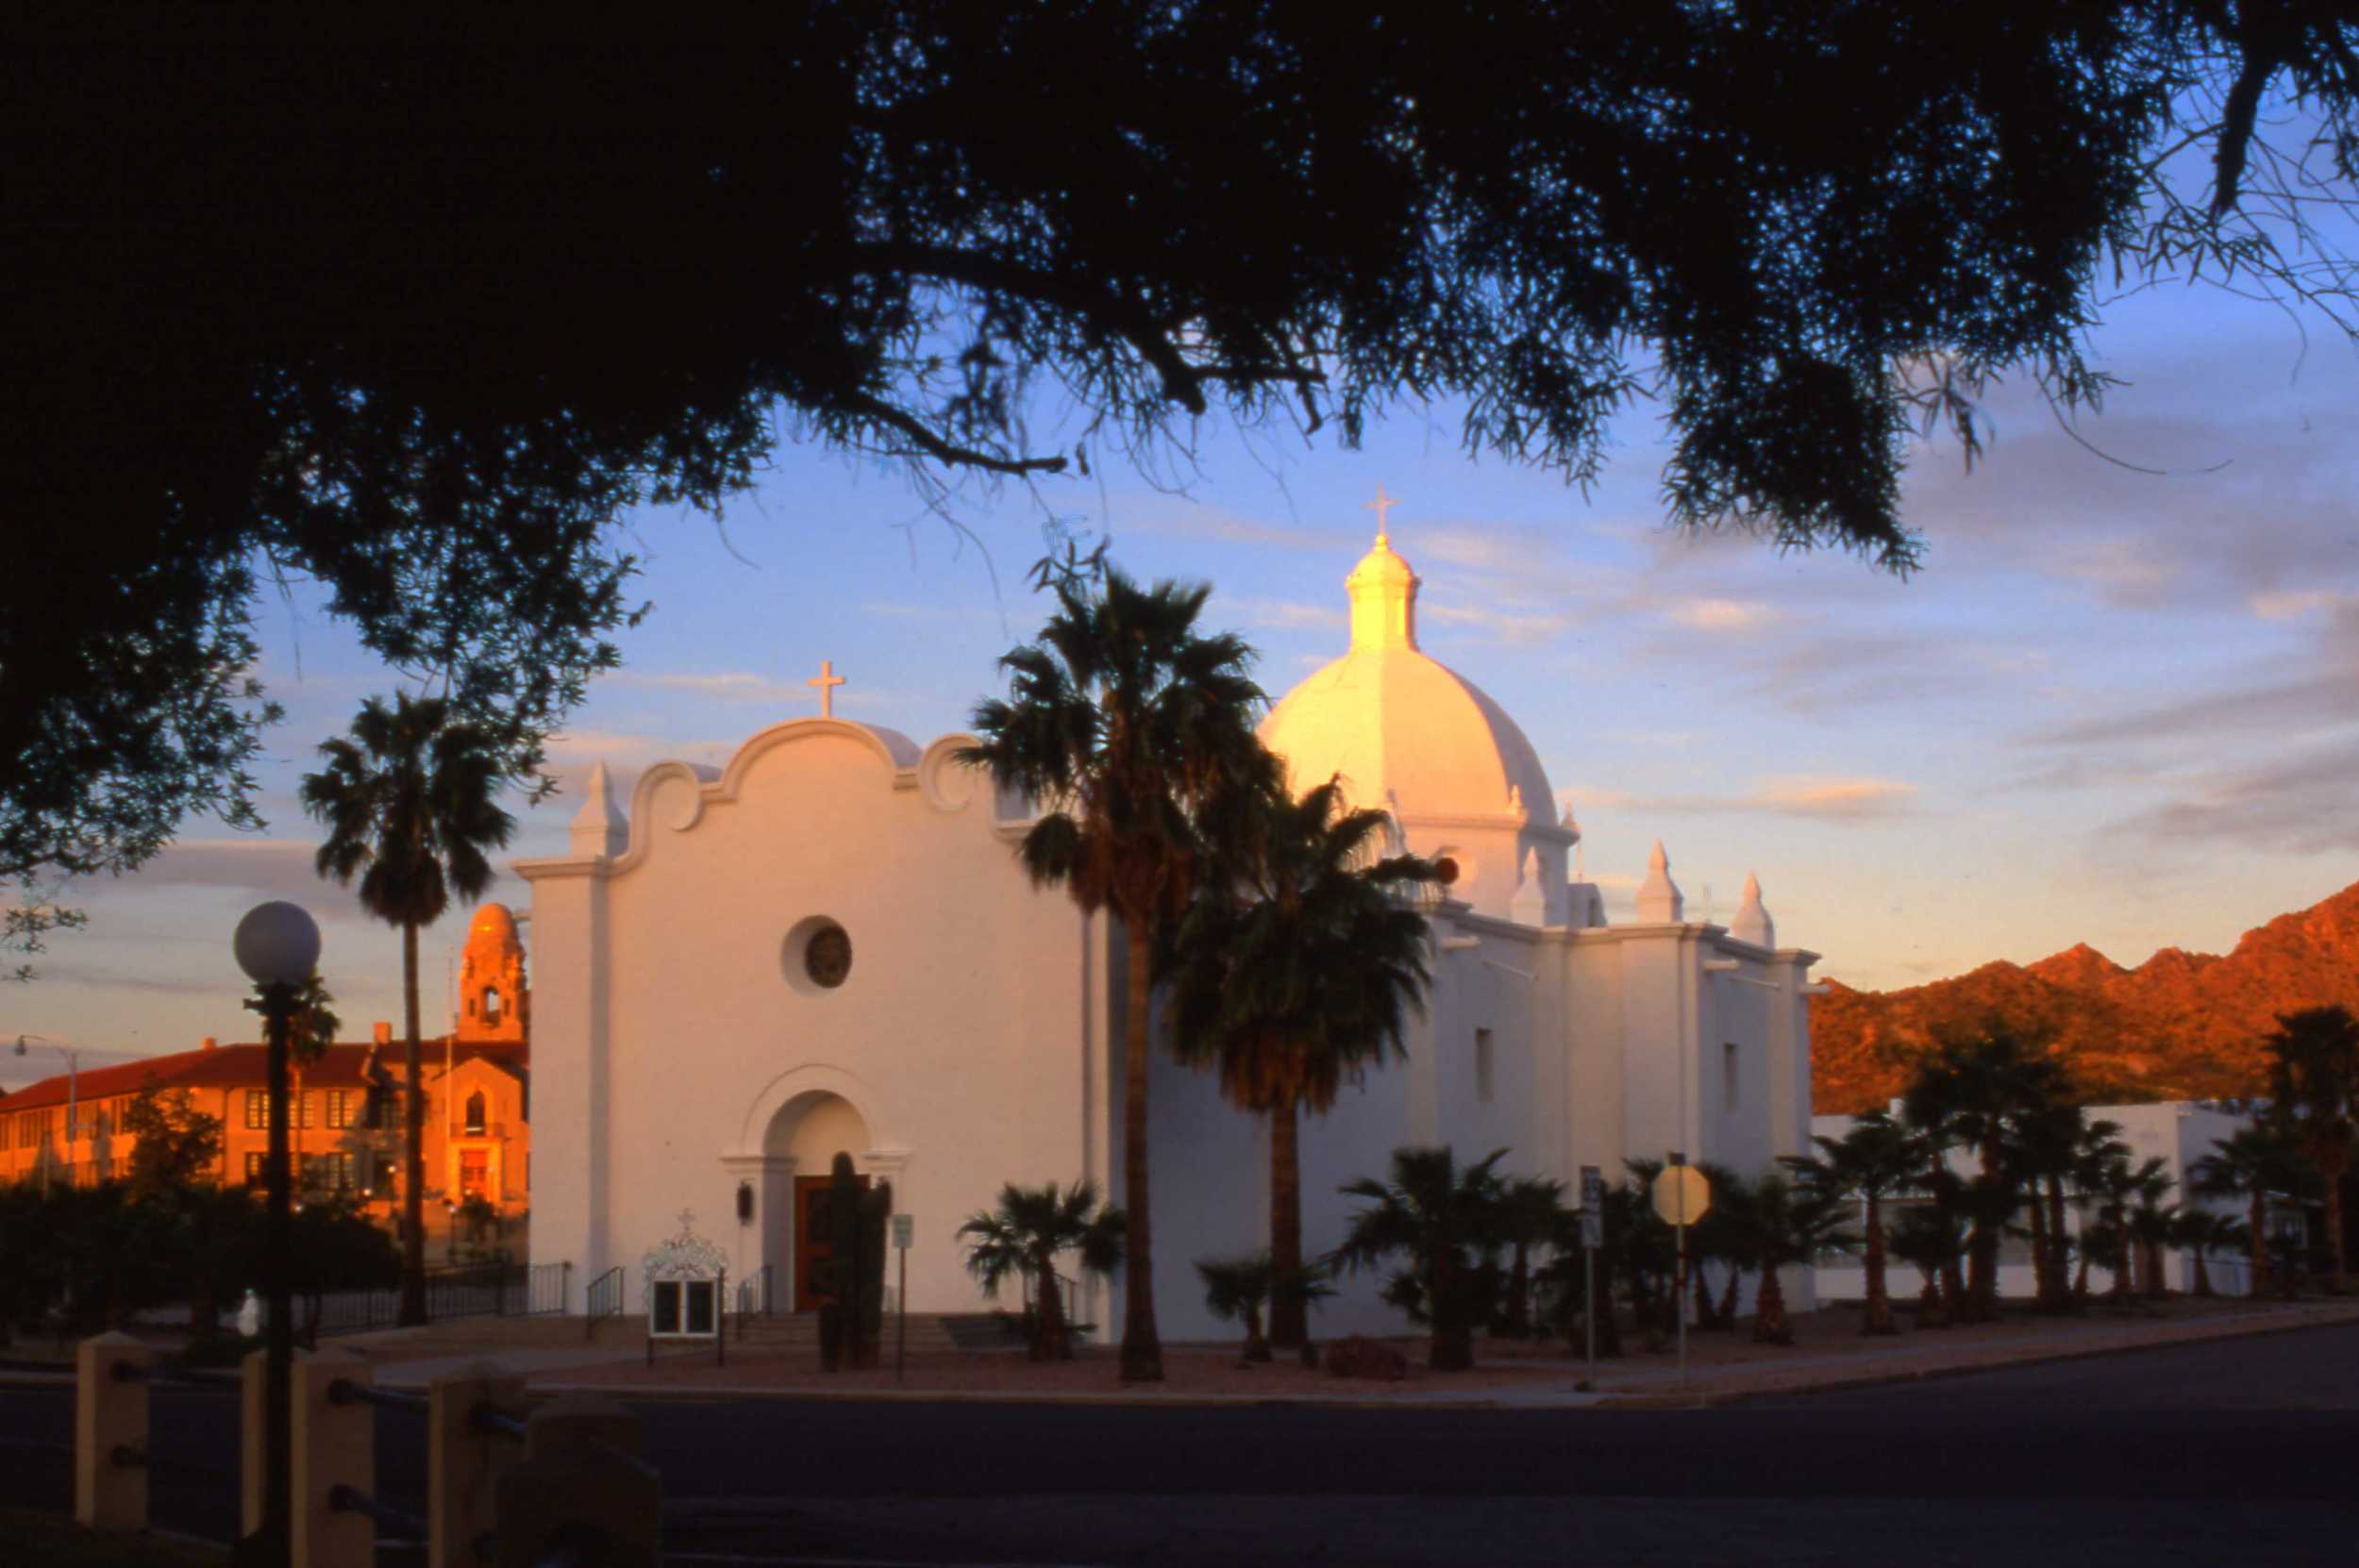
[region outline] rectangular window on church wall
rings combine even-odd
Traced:
[[[1489,1104],[1494,1099],[1495,1071],[1493,1031],[1488,1028],[1478,1028],[1476,1032],[1474,1067],[1476,1097],[1479,1103]]]
[[[1724,1108],[1725,1113],[1733,1114],[1738,1110],[1740,1100],[1740,1079],[1739,1048],[1735,1043],[1726,1043],[1723,1051]]]

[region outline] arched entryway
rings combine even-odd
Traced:
[[[761,1205],[763,1260],[770,1267],[777,1309],[799,1311],[813,1309],[814,1264],[824,1257],[824,1204],[832,1159],[838,1152],[849,1153],[865,1175],[864,1152],[871,1148],[871,1131],[858,1109],[845,1098],[828,1091],[812,1091],[792,1098],[772,1116],[763,1137],[765,1189]]]

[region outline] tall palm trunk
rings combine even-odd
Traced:
[[[1428,1275],[1428,1304],[1430,1319],[1429,1368],[1434,1371],[1463,1371],[1474,1367],[1473,1326],[1462,1320],[1457,1261],[1450,1247],[1438,1248]]]
[[[2270,1276],[2270,1267],[2266,1232],[2267,1215],[2267,1192],[2256,1178],[2249,1208],[2249,1234],[2250,1277],[2250,1295],[2258,1296],[2268,1287]]]
[[[1134,911],[1125,919],[1129,952],[1125,1051],[1125,1207],[1127,1210],[1126,1315],[1120,1375],[1124,1382],[1162,1381],[1163,1375],[1154,1302],[1147,1123],[1148,1009],[1151,1000],[1151,942],[1145,911]]]
[[[2209,1277],[2207,1264],[2208,1248],[2200,1244],[2193,1251],[2194,1265],[2192,1293],[2199,1297],[2210,1297],[2216,1294]]]
[[[404,1326],[427,1323],[425,1276],[423,1127],[424,1110],[422,1047],[420,1033],[417,926],[413,924],[403,925],[403,946],[407,1089],[404,1129],[403,1268],[398,1323]]]
[[[2030,1238],[2034,1276],[2034,1297],[2043,1310],[2049,1306],[2052,1297],[2050,1287],[2050,1251],[2048,1243],[2046,1205],[2042,1202],[2035,1176],[2031,1201],[2028,1206],[2030,1220]]]
[[[2314,1150],[2314,1162],[2322,1179],[2325,1221],[2329,1249],[2331,1274],[2328,1285],[2330,1294],[2343,1294],[2347,1284],[2347,1265],[2342,1183],[2349,1162],[2345,1143],[2323,1143]]]
[[[2070,1311],[2072,1304],[2070,1282],[2070,1243],[2066,1222],[2065,1177],[2061,1175],[2050,1175],[2046,1199],[2048,1213],[2049,1272],[2047,1283],[2050,1293],[2049,1309],[2060,1312]]]
[[[1035,1332],[1029,1359],[1036,1361],[1070,1359],[1069,1335],[1059,1281],[1054,1267],[1054,1255],[1046,1249],[1036,1250],[1033,1271],[1039,1282],[1035,1312]]]
[[[1986,1224],[1989,1214],[1977,1213],[1969,1249],[1969,1280],[1966,1295],[1967,1320],[1984,1322],[1997,1316],[1998,1281],[1997,1276],[2000,1223]],[[1985,1142],[1979,1151],[1984,1193],[1994,1194],[2001,1190],[2002,1166],[2000,1154],[1996,1142]]]
[[[1862,1332],[1872,1337],[1898,1333],[1889,1297],[1886,1275],[1886,1251],[1880,1195],[1872,1191],[1866,1196],[1863,1263],[1865,1282],[1865,1309]]]
[[[1777,1267],[1771,1264],[1762,1269],[1763,1278],[1757,1293],[1752,1339],[1755,1343],[1784,1345],[1792,1343],[1793,1335]]]
[[[1530,1304],[1530,1250],[1528,1242],[1519,1237],[1514,1243],[1503,1317],[1506,1333],[1517,1338],[1528,1338],[1531,1333]]]
[[[1269,1112],[1271,1140],[1270,1226],[1272,1288],[1268,1342],[1273,1349],[1298,1349],[1308,1342],[1308,1307],[1298,1288],[1303,1269],[1299,1152],[1299,1109],[1292,1094],[1282,1094]]]

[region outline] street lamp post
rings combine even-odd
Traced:
[[[29,1043],[37,1041],[59,1052],[65,1059],[68,1066],[69,1094],[64,1140],[64,1160],[69,1173],[68,1186],[72,1185],[71,1172],[77,1128],[78,1093],[78,1046],[71,1046],[40,1035],[20,1033],[14,1047],[14,1055],[20,1058],[29,1055]],[[47,1190],[47,1173],[43,1168],[43,1192]]]
[[[291,1406],[293,1338],[290,1279],[291,1223],[289,1062],[293,1017],[303,983],[315,970],[320,949],[320,932],[309,913],[294,904],[276,900],[254,907],[240,922],[232,941],[238,965],[261,990],[267,1042],[267,1196],[264,1282],[267,1303],[263,1523],[259,1533],[240,1543],[240,1561],[284,1567],[292,1558],[292,1456]]]

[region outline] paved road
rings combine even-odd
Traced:
[[[739,1400],[645,1405],[651,1457],[665,1473],[674,1560],[788,1555],[980,1562],[1235,1563],[1255,1561],[1846,1563],[2314,1563],[2359,1560],[2359,1326],[2342,1326],[1889,1387],[1680,1412],[1096,1407]],[[224,1394],[173,1391],[159,1395],[158,1514],[166,1523],[221,1537],[234,1526],[225,1479],[234,1459],[235,1402]],[[60,1507],[68,1492],[62,1457],[22,1444],[62,1440],[72,1420],[63,1390],[1,1393],[0,1498]],[[413,1509],[423,1499],[413,1417],[380,1412],[380,1491]]]

